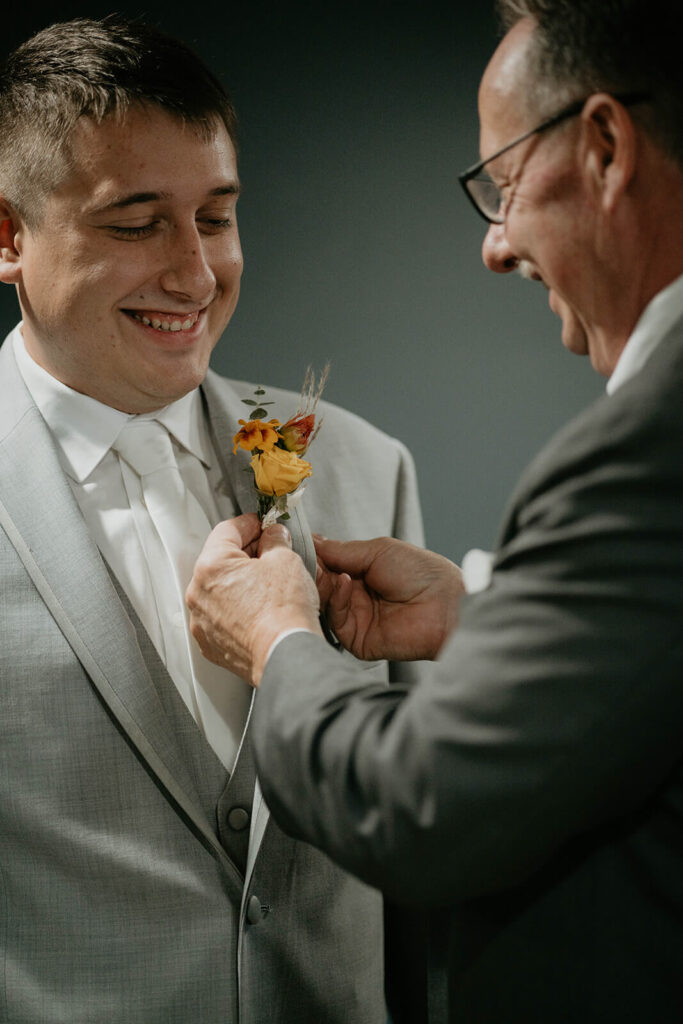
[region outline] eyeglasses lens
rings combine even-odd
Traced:
[[[503,221],[500,213],[501,203],[501,194],[499,188],[488,176],[482,176],[470,179],[467,183],[468,188],[475,204],[488,220],[494,223]]]

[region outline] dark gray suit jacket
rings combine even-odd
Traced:
[[[230,779],[190,716],[143,629],[95,548],[59,462],[53,439],[19,376],[10,344],[0,348],[0,954],[0,1020],[20,1024],[318,1024],[384,1024],[381,898],[314,849],[283,834],[260,803],[249,848],[244,814],[231,815],[236,807],[251,814],[255,775],[246,741]],[[327,405],[325,424],[311,452],[315,475],[290,524],[295,548],[310,564],[315,552],[303,508],[316,530],[350,536],[385,531],[420,542],[421,527],[411,460],[402,446],[351,415]],[[232,457],[232,436],[254,385],[229,383],[210,373],[203,388],[215,445],[240,510],[253,511],[255,495],[245,453]],[[293,414],[298,397],[270,388],[274,416]],[[385,666],[369,666],[369,679],[386,676]]]
[[[596,403],[560,433],[529,467],[514,496],[504,524],[489,588],[466,599],[460,628],[413,691],[364,686],[359,674],[312,636],[291,636],[274,651],[257,698],[253,725],[256,757],[270,810],[286,830],[319,846],[345,867],[398,900],[434,908],[431,939],[435,986],[448,972],[451,1020],[460,1024],[679,1024],[683,1019],[683,358],[683,322],[679,321],[635,378]],[[432,1019],[446,1019],[443,1003]]]

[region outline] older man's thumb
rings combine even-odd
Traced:
[[[281,524],[275,524],[266,528],[262,534],[259,543],[258,553],[259,557],[268,551],[284,547],[291,549],[292,545],[291,535],[285,526]]]

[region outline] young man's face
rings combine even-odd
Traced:
[[[110,118],[98,125],[84,117],[73,134],[73,173],[45,201],[39,228],[31,231],[21,224],[15,238],[17,257],[15,276],[24,321],[23,333],[27,349],[34,359],[65,384],[127,413],[153,411],[186,394],[204,379],[212,349],[230,319],[237,302],[243,264],[235,210],[239,188],[234,147],[221,122],[211,140],[203,142],[193,129],[157,108],[131,109],[121,124]]]

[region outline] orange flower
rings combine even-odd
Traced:
[[[281,448],[274,447],[260,454],[254,455],[251,460],[251,465],[254,472],[257,489],[265,494],[278,496],[290,493],[295,490],[303,479],[312,475],[312,467],[308,462],[300,458],[293,452],[287,451]]]
[[[240,418],[241,429],[235,434],[233,439],[234,443],[233,454],[237,452],[238,446],[248,451],[252,451],[257,448],[263,451],[270,451],[279,439],[277,431],[280,425],[278,419],[272,419],[267,423],[257,419],[246,421]]]
[[[315,415],[311,413],[307,415],[301,415],[291,418],[280,430],[280,435],[287,450],[299,454],[303,454],[306,450],[312,438],[311,436],[314,430],[315,420]]]

